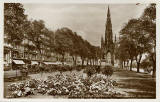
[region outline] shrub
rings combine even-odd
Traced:
[[[46,72],[50,72],[49,71],[51,67],[47,65],[44,67],[44,71]]]
[[[152,66],[151,62],[143,61],[140,65],[143,69],[148,68]]]
[[[101,70],[100,66],[95,66],[95,69],[96,73],[100,73],[101,71]]]
[[[113,70],[112,66],[105,66],[102,70],[102,74],[106,75],[108,77],[112,76],[113,72]]]
[[[8,71],[12,69],[11,68],[10,66],[4,66],[4,71]]]
[[[84,74],[85,72],[89,78],[90,77],[94,74],[95,74],[95,72],[94,67],[90,66],[84,70]]]
[[[81,71],[82,70],[82,66],[78,65],[77,67],[76,65],[76,71]]]

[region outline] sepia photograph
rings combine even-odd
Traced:
[[[112,4],[108,3],[35,3],[22,3],[4,3],[4,24],[3,61],[4,83],[3,88],[4,92],[3,95],[5,99],[43,99],[41,98],[50,99],[156,99],[156,3],[116,3]]]

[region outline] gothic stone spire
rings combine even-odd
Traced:
[[[112,27],[111,18],[110,9],[108,5],[107,19],[106,17],[105,35],[105,44],[104,51],[105,49],[104,53],[106,57],[104,58],[106,58],[106,62],[108,63],[112,63],[110,64],[114,65],[114,47],[113,38]]]
[[[106,47],[113,43],[113,39],[112,28],[111,18],[109,6],[108,7],[107,19],[106,24],[105,37],[105,41]]]

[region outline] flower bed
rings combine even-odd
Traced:
[[[117,97],[115,96],[120,94],[121,93],[117,93],[114,89],[117,85],[117,82],[113,80],[109,79],[107,79],[104,75],[100,74],[95,74],[91,77],[86,77],[74,75],[70,76],[70,75],[57,74],[54,76],[47,76],[49,77],[45,80],[41,80],[33,79],[17,83],[10,84],[8,89],[12,92],[11,98],[24,97],[25,97],[29,95],[33,95],[37,93],[44,94],[52,95],[53,96],[57,95],[61,96],[62,95],[67,95],[68,98],[77,98],[102,97]]]

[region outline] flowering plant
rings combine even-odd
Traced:
[[[113,80],[109,80],[103,75],[102,74],[92,75],[93,76],[89,78],[87,77],[83,77],[82,75],[76,76],[78,75],[69,75],[57,74],[54,76],[47,76],[49,77],[45,80],[32,79],[18,83],[13,83],[8,86],[10,88],[8,88],[12,93],[12,97],[16,98],[17,97],[24,97],[29,95],[33,95],[37,93],[44,94],[53,95],[66,95],[69,97],[74,97],[92,95],[103,95],[110,94],[113,90],[114,88],[117,84],[117,82]]]

